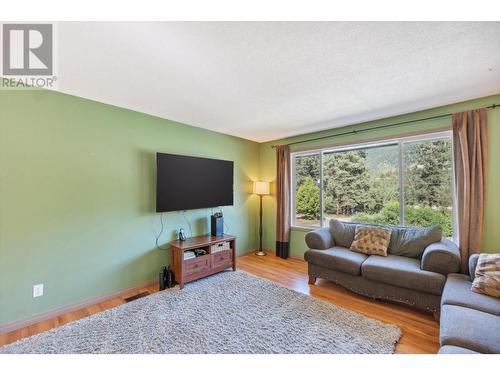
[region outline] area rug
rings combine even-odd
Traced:
[[[375,320],[289,289],[240,271],[227,271],[186,285],[184,289],[165,290],[134,301],[5,346],[0,347],[0,353],[337,353],[376,354],[393,353],[402,332],[398,327]]]

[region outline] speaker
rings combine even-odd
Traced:
[[[223,216],[219,214],[216,214],[211,216],[211,232],[212,236],[223,236],[224,232]]]
[[[167,288],[171,288],[174,284],[174,275],[171,269],[170,270],[170,266],[167,267],[163,266],[159,274],[159,290],[163,290]]]

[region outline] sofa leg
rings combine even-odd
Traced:
[[[313,276],[309,275],[309,277],[308,284],[310,285],[314,285],[317,279],[315,276]]]
[[[438,312],[433,312],[433,314],[435,321],[439,322],[440,320],[440,313]]]

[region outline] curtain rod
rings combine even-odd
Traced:
[[[335,134],[318,137],[305,140],[292,142],[287,144],[288,146],[298,144],[319,140],[340,136],[359,133],[374,130],[392,127],[394,126],[411,124],[412,123],[443,118],[448,117],[453,115],[451,112],[446,114],[438,115],[429,117],[412,120],[410,120],[394,123],[376,126],[369,128],[357,130],[353,130]],[[500,108],[500,104],[493,104],[483,108],[490,109]],[[271,148],[276,148],[276,145],[272,145]]]

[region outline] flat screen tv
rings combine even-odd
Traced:
[[[157,189],[156,212],[163,212],[233,205],[233,161],[220,160],[171,154],[157,153]]]

